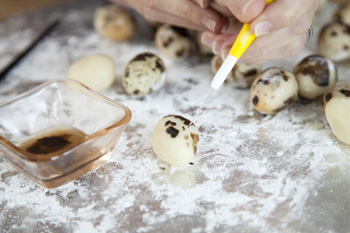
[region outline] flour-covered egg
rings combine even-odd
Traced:
[[[341,61],[346,60],[350,58],[350,26],[337,22],[333,22],[323,27],[320,33],[318,42],[321,55],[329,58],[334,61]]]
[[[197,127],[193,124],[190,125],[190,121],[182,116],[174,115],[168,115],[159,120],[155,126],[153,131],[152,140],[152,146],[154,151],[159,158],[168,164],[180,166],[187,165],[191,162],[196,154],[199,140],[199,131]]]
[[[190,36],[187,30],[176,26],[168,25],[163,25],[157,29],[155,37],[155,42],[156,46],[162,55],[168,58],[174,59],[187,57],[189,54],[192,46],[190,45],[192,44]]]
[[[124,88],[127,93],[131,95],[144,96],[152,92],[159,90],[163,86],[166,77],[165,68],[164,62],[157,55],[150,53],[142,53],[133,58],[127,65],[124,71],[122,82]]]
[[[296,66],[294,70],[294,74],[298,82],[300,96],[309,99],[314,99],[325,94],[325,93],[334,88],[338,80],[338,76],[337,69],[333,61],[328,58],[318,55],[312,55],[305,58]]]
[[[290,72],[282,68],[274,68],[274,67],[266,70],[258,75],[254,81],[251,88],[250,97],[251,102],[254,108],[259,112],[265,114],[275,114],[280,111],[288,108],[294,103],[297,98],[298,94],[298,85],[295,76]]]
[[[137,25],[135,20],[132,14],[127,10],[113,4],[108,4],[99,8],[95,11],[94,20],[93,22],[95,30],[101,35],[107,38],[114,40],[123,41],[131,39],[136,33],[137,29]]]
[[[350,2],[346,2],[348,3],[342,4],[340,5],[338,10],[337,11],[334,16],[334,19],[339,22],[345,24],[350,25]]]
[[[341,141],[345,143],[350,145],[350,85],[349,83],[337,87],[325,95],[323,100],[324,104],[324,111],[328,122],[335,136]]]
[[[67,78],[79,81],[86,85],[90,88],[96,91],[101,91],[106,89],[111,86],[115,78],[115,68],[114,63],[111,58],[103,54],[95,54],[93,55],[88,55],[81,58],[74,62],[70,67],[67,73]]]

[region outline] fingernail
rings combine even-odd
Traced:
[[[226,59],[229,54],[230,48],[227,48],[226,46],[226,48],[222,50],[221,55],[221,57],[224,61]]]
[[[224,43],[224,41],[220,40],[215,40],[212,45],[212,49],[214,54],[219,54],[221,51],[221,49]]]
[[[201,19],[203,25],[208,29],[214,32],[216,27],[216,21],[214,19],[207,17],[203,17],[202,20]]]
[[[243,0],[241,3],[241,12],[243,16],[246,12],[247,10],[247,9],[251,4],[251,3],[255,1],[256,0]]]
[[[264,35],[265,35],[270,32],[271,28],[272,28],[272,24],[270,22],[266,21],[261,21],[263,22],[260,22],[256,25],[254,29],[255,33],[256,36],[258,37]]]
[[[205,45],[206,45],[210,47],[212,47],[212,46],[214,39],[214,34],[209,32],[206,32],[202,34],[201,42]]]
[[[200,0],[196,2],[200,4],[199,5],[202,7],[200,8],[204,8],[204,2]]]

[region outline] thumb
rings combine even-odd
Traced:
[[[214,0],[216,1],[220,1],[221,4],[225,4],[226,6],[231,12],[240,22],[244,23],[248,23],[250,22],[258,16],[259,16],[265,7],[266,3],[266,0]]]

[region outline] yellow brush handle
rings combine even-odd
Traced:
[[[245,51],[256,37],[249,29],[250,25],[249,23],[245,23],[242,28],[237,38],[230,51],[230,55],[231,55],[238,59],[242,56]],[[266,0],[266,5],[267,5],[273,2],[275,0]]]

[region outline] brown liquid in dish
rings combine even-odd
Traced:
[[[88,135],[79,130],[75,128],[71,127],[58,127],[60,128],[55,127],[41,132],[33,136],[27,140],[21,143],[19,146],[22,150],[35,154],[47,154],[59,151],[85,138]]]

